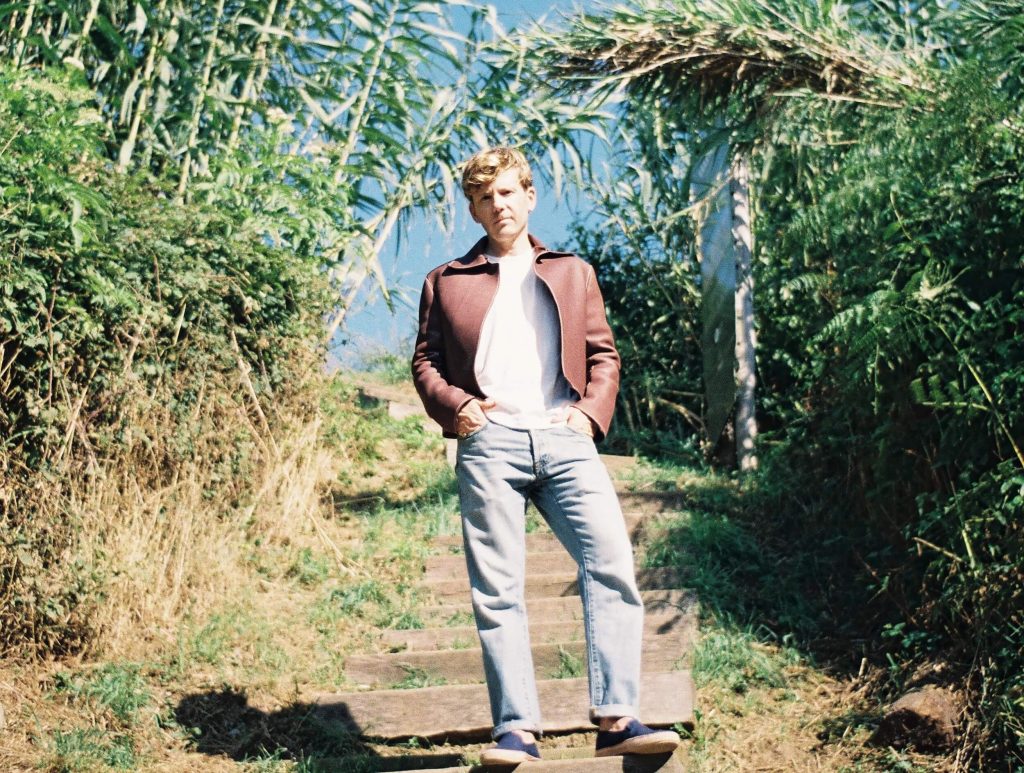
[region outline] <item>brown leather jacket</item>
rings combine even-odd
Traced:
[[[455,437],[456,416],[461,408],[472,399],[484,397],[475,377],[475,362],[481,327],[498,288],[498,266],[484,258],[485,236],[464,256],[435,268],[426,276],[420,301],[418,333],[412,363],[413,380],[428,414],[441,425],[445,437]],[[561,357],[563,373],[572,388],[582,397],[575,405],[596,423],[595,439],[600,440],[608,431],[618,390],[620,361],[607,320],[602,297],[593,268],[574,254],[551,251],[531,235],[535,258],[534,271],[554,297],[561,328]]]

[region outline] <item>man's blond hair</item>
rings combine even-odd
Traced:
[[[471,200],[473,192],[479,188],[492,182],[506,170],[515,169],[519,171],[519,181],[525,191],[533,186],[532,172],[524,155],[517,149],[504,146],[483,149],[473,155],[465,164],[462,175],[462,189],[465,196]]]

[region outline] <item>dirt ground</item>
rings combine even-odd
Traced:
[[[174,626],[138,625],[136,635],[122,638],[102,652],[43,662],[0,662],[0,772],[49,771],[54,773],[132,770],[174,773],[182,771],[343,771],[336,759],[348,752],[382,757],[408,754],[457,755],[471,762],[483,746],[436,746],[425,742],[385,745],[354,742],[310,721],[309,695],[346,689],[344,656],[376,649],[374,629],[414,617],[419,598],[410,589],[426,550],[426,536],[458,529],[454,501],[439,483],[447,474],[441,445],[395,421],[382,431],[376,447],[387,449],[386,458],[403,460],[391,474],[382,474],[380,457],[369,453],[361,468],[350,466],[325,495],[322,517],[282,544],[253,543],[252,553],[241,564],[235,587],[194,615],[186,614]],[[838,678],[787,651],[718,628],[710,619],[702,626],[701,639],[724,641],[738,653],[713,676],[697,673],[697,722],[680,752],[690,771],[935,771],[952,770],[949,760],[870,747],[865,743],[880,713],[865,689],[871,677]],[[591,745],[591,735],[543,739],[542,748]],[[770,671],[771,678],[756,677],[757,669]],[[408,494],[417,489],[428,493],[418,499]]]

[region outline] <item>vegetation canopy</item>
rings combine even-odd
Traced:
[[[696,237],[694,175],[699,159],[722,143],[749,158],[752,173],[761,450],[766,469],[750,486],[750,496],[764,497],[758,524],[770,541],[789,545],[796,569],[804,550],[832,556],[818,586],[827,613],[809,639],[841,632],[873,642],[861,653],[847,653],[852,669],[863,655],[891,665],[899,687],[933,657],[952,665],[940,680],[962,691],[966,715],[958,762],[962,769],[990,768],[1024,760],[1021,683],[1024,504],[1022,303],[1024,272],[1020,48],[1006,31],[1021,28],[1022,9],[1011,2],[919,5],[732,2],[637,3],[575,21],[569,34],[547,38],[546,61],[565,89],[625,90],[619,141],[628,164],[612,166],[599,202],[613,228],[580,236],[607,281],[624,292],[609,299],[618,339],[628,342],[635,372],[624,377],[625,391],[642,390],[650,410],[638,411],[626,400],[622,417],[666,449],[699,431],[702,404],[691,384],[700,341],[670,310],[693,310],[701,282],[690,244]]]

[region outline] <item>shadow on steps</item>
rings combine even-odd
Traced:
[[[312,770],[334,770],[340,757],[344,759],[347,773],[375,773],[384,771],[441,768],[463,764],[462,756],[451,754],[427,756],[395,768],[402,758],[381,757],[376,750],[351,731],[352,719],[344,716],[345,706],[334,706],[331,718],[324,717],[313,703],[296,703],[276,711],[265,711],[249,704],[244,692],[227,688],[185,696],[174,710],[175,719],[187,735],[192,749],[205,755],[225,757],[238,761],[250,761],[267,758],[301,760],[313,762]]]

